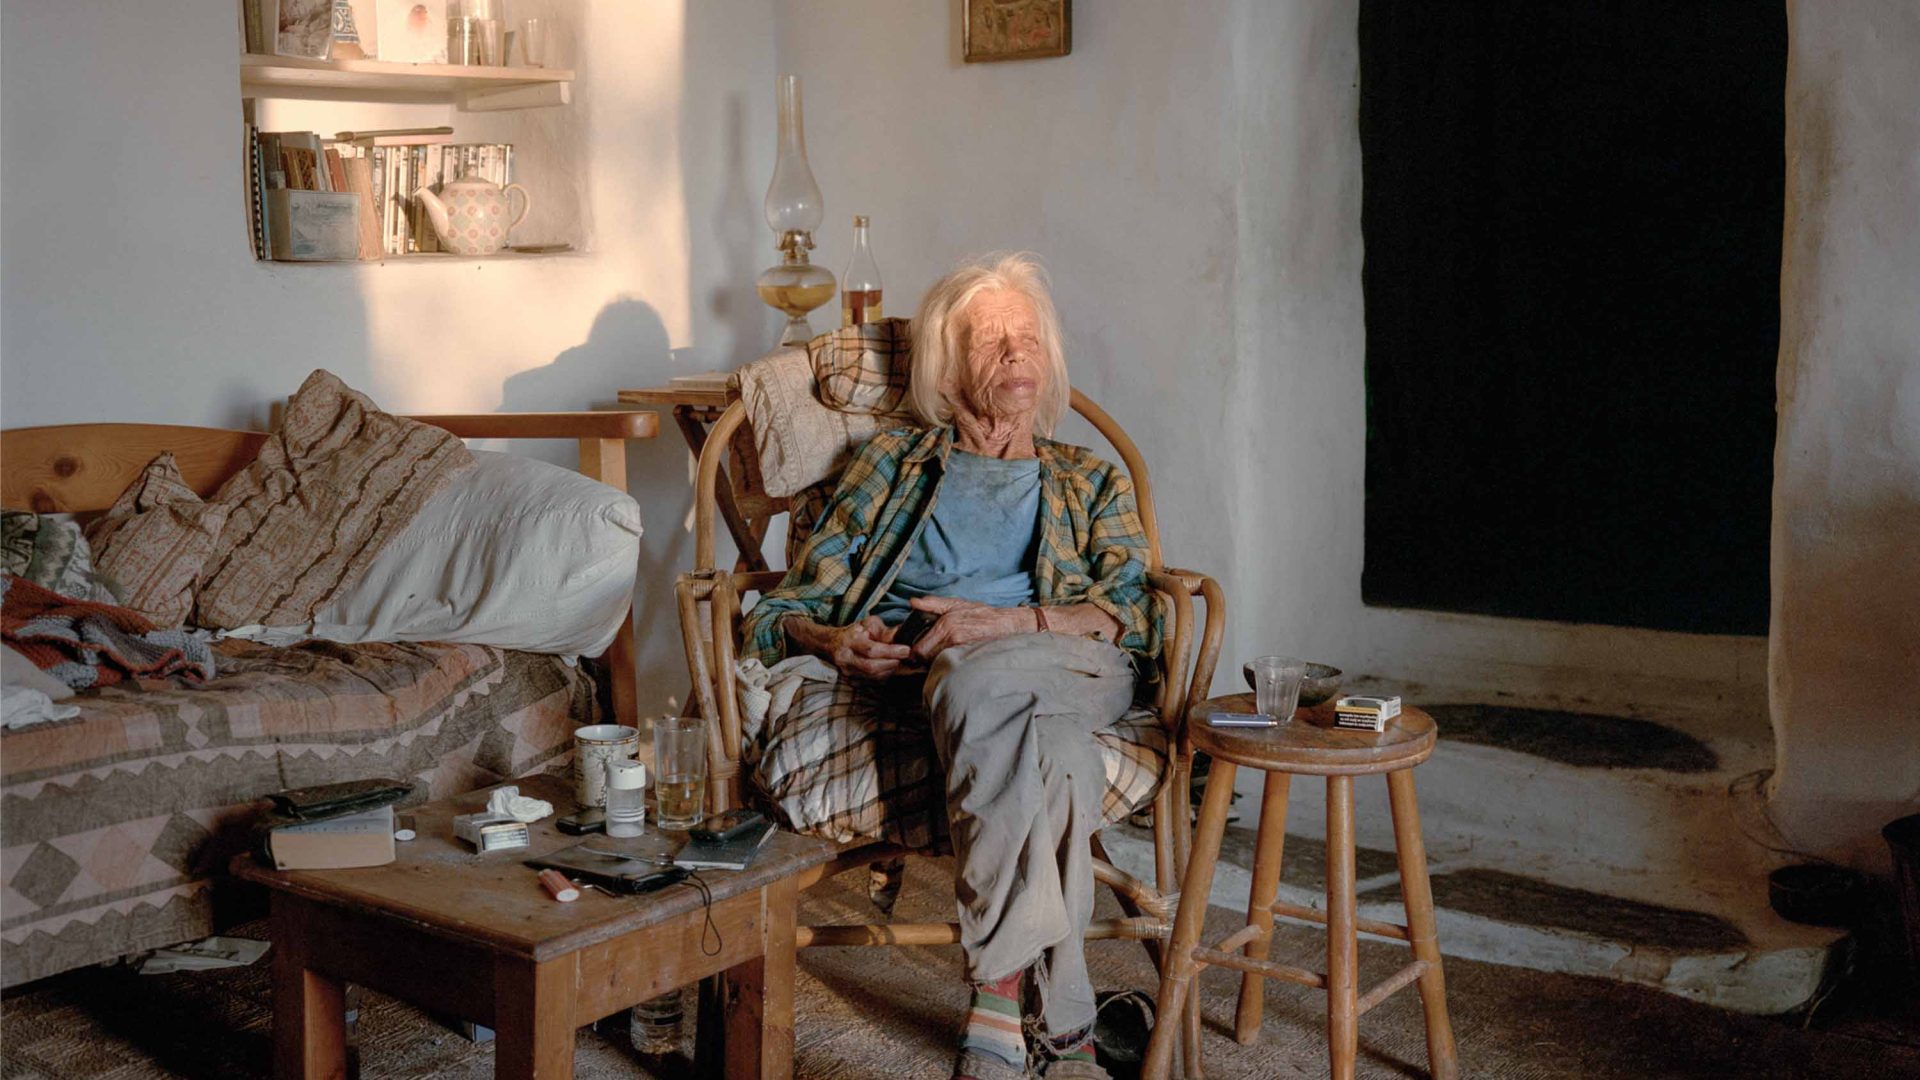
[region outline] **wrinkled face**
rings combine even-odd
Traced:
[[[1006,420],[1034,413],[1049,375],[1039,337],[1039,318],[1030,300],[1019,292],[1007,290],[986,290],[976,295],[964,310],[962,340],[964,352],[959,390],[960,398],[970,412],[988,419]]]

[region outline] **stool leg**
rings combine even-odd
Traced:
[[[1453,1080],[1458,1074],[1456,1049],[1450,1025],[1432,899],[1412,770],[1404,769],[1387,774],[1400,877],[1413,955],[1430,965],[1417,982],[1424,1012],[1431,1075],[1437,1080]]]
[[[1284,848],[1286,815],[1291,776],[1282,772],[1267,772],[1265,779],[1261,814],[1253,867],[1247,922],[1261,928],[1261,933],[1246,946],[1246,956],[1263,961],[1268,958],[1273,921],[1271,906],[1276,900]],[[1263,1019],[1265,976],[1244,973],[1236,1015],[1235,1038],[1243,1045],[1253,1044]]]
[[[1354,1080],[1357,1054],[1357,958],[1355,878],[1356,866],[1352,791],[1353,783],[1351,776],[1336,775],[1327,777],[1327,834],[1326,838],[1328,963],[1327,974],[1329,1051],[1333,1080]]]
[[[1142,1075],[1147,1080],[1164,1080],[1169,1075],[1175,1038],[1184,1031],[1183,1010],[1199,966],[1192,954],[1203,927],[1216,862],[1230,805],[1235,765],[1216,759],[1213,764],[1182,887],[1181,897],[1156,1004],[1156,1021]],[[1190,1077],[1199,1077],[1197,1040],[1187,1050],[1187,1072]]]

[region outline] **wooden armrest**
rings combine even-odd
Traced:
[[[602,439],[639,439],[656,437],[659,430],[658,414],[650,411],[626,410],[601,411],[414,415],[412,419],[441,428],[461,438]]]

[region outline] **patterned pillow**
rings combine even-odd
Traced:
[[[105,515],[88,525],[87,537],[96,550],[99,570],[120,585],[123,605],[145,616],[162,630],[183,625],[192,609],[197,581],[226,523],[229,508],[205,503],[183,480],[172,453],[163,453],[147,466]]]
[[[118,604],[117,596],[96,575],[89,546],[79,525],[68,517],[7,510],[0,513],[0,570],[71,598]]]
[[[863,414],[898,415],[910,411],[905,399],[911,361],[912,332],[910,319],[886,318],[873,323],[841,328],[813,338],[807,345],[821,401],[836,411]]]
[[[323,369],[312,372],[288,403],[279,428],[264,441],[254,461],[223,484],[211,501],[231,511],[196,596],[195,625],[229,630],[254,624],[285,626],[308,622],[320,608],[353,588],[383,545],[411,522],[423,504],[474,460],[462,441],[441,429],[381,411],[374,402]]]

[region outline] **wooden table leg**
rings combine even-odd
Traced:
[[[1417,983],[1423,1006],[1431,1074],[1435,1080],[1453,1080],[1458,1074],[1457,1055],[1445,999],[1445,989],[1436,926],[1412,770],[1404,769],[1387,774],[1401,886],[1407,915],[1411,949],[1415,958],[1429,964]]]
[[[793,1074],[794,1032],[793,1010],[796,969],[795,921],[797,892],[794,879],[789,877],[770,884],[762,890],[762,955],[733,967],[723,974],[724,997],[721,1005],[725,1047],[723,1073],[727,1080],[790,1080]]]
[[[1233,792],[1234,764],[1215,759],[1211,767],[1196,836],[1191,847],[1172,939],[1165,955],[1167,968],[1159,988],[1155,1012],[1158,1018],[1180,1018],[1170,1022],[1156,1022],[1142,1075],[1148,1080],[1165,1080],[1170,1073],[1175,1039],[1186,1033],[1183,1008],[1190,997],[1197,997],[1191,986],[1201,967],[1192,954],[1203,928],[1216,863]],[[1199,1048],[1196,1041],[1187,1048],[1186,1075],[1199,1078]]]
[[[495,1022],[497,1037],[495,1074],[498,1080],[571,1080],[576,1037],[573,1013],[578,954],[570,954],[541,964],[525,958],[501,957],[496,961],[494,978]]]
[[[276,891],[271,899],[271,921],[275,1072],[279,1080],[345,1080],[347,1069],[344,987],[342,981],[309,968],[310,946],[304,901]]]
[[[1258,829],[1247,918],[1248,924],[1260,927],[1260,934],[1246,945],[1245,953],[1251,959],[1264,960],[1268,959],[1273,922],[1272,905],[1275,901],[1280,880],[1291,776],[1287,773],[1271,771],[1265,777],[1261,816]],[[1242,1045],[1251,1045],[1257,1037],[1264,1015],[1265,975],[1244,973],[1236,1015],[1235,1038]]]
[[[1357,1054],[1357,955],[1355,878],[1356,858],[1351,776],[1335,775],[1326,777],[1327,829],[1326,833],[1328,966],[1327,977],[1329,1050],[1333,1080],[1354,1080]]]

